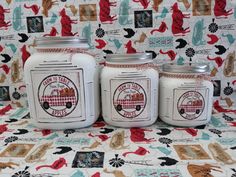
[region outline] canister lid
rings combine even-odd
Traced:
[[[173,63],[167,63],[169,64],[164,64],[162,67],[163,72],[167,72],[180,73],[205,73],[210,71],[209,64],[205,63],[186,63],[182,65],[180,65]]]
[[[35,41],[36,46],[40,48],[41,47],[67,47],[78,48],[76,47],[88,48],[88,40],[86,38],[72,37],[38,37],[40,38],[36,38]]]
[[[152,62],[152,54],[150,53],[135,53],[133,54],[107,54],[106,56],[106,60],[107,62],[116,63],[124,63],[122,64],[129,63],[143,63]]]

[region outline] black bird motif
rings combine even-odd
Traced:
[[[171,130],[166,128],[162,128],[157,130],[162,131],[157,133],[159,135],[160,135],[164,136],[170,134],[171,132]]]
[[[179,43],[180,44],[176,46],[176,49],[180,49],[183,48],[188,44],[187,41],[181,38],[180,38],[175,41]]]
[[[11,57],[7,54],[0,54],[4,59],[0,61],[2,61],[3,63],[7,63],[13,58]]]
[[[104,53],[108,54],[112,54],[114,53],[110,50],[103,50]]]
[[[128,32],[127,33],[127,34],[123,36],[126,38],[130,38],[134,36],[135,35],[135,31],[131,28],[124,28],[124,31]]]
[[[17,122],[19,120],[17,119],[10,119],[5,121],[6,123],[10,123]]]
[[[178,161],[174,159],[167,157],[159,157],[158,159],[163,160],[165,161],[160,164],[162,166],[171,166],[176,164],[177,162],[178,164]]]
[[[12,134],[16,135],[20,135],[28,133],[28,130],[26,129],[17,129],[18,132]]]
[[[147,53],[151,53],[152,55],[152,59],[155,59],[157,57],[157,53],[153,51],[144,51]]]
[[[61,150],[53,153],[54,154],[62,154],[72,151],[72,148],[71,147],[63,146],[59,146],[61,147],[56,147],[56,149],[60,149]]]
[[[236,146],[232,147],[229,149],[236,150]]]
[[[196,129],[205,129],[206,125],[202,125],[194,127]]]
[[[218,50],[219,51],[215,52],[215,54],[220,55],[224,54],[226,51],[227,50],[224,46],[220,45],[215,45],[215,46]]]
[[[18,35],[22,38],[18,40],[18,41],[22,43],[26,42],[29,38],[29,36],[28,36],[24,33],[18,33]]]
[[[105,134],[106,134],[110,133],[114,131],[114,129],[108,128],[100,128],[103,130],[99,132]]]

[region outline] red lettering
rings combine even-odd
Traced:
[[[59,75],[59,82],[64,83],[62,84],[68,85],[70,81],[64,77],[60,77]]]
[[[132,89],[137,90],[137,91],[140,90],[140,86],[134,83],[132,83]]]
[[[52,78],[50,77],[48,78],[47,79],[43,81],[43,85],[46,86],[50,84],[52,82],[53,82]]]
[[[123,84],[119,86],[118,91],[120,92],[127,89],[130,89],[130,84]]]
[[[126,85],[121,85],[118,89],[119,93],[120,92],[126,89]]]
[[[55,75],[53,78],[54,81],[57,81],[57,77]]]

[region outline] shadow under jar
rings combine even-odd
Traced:
[[[159,76],[157,71],[153,68],[151,55],[143,53],[144,54],[111,54],[106,56],[106,60],[105,66],[102,70],[101,75],[102,105],[102,112],[104,120],[109,124],[114,126],[121,127],[138,127],[147,126],[152,124],[156,121],[158,112],[158,84]]]
[[[209,122],[211,118],[212,109],[213,93],[213,85],[208,74],[209,74],[209,68],[208,64],[200,63],[191,63],[180,65],[175,64],[164,64],[162,67],[162,73],[160,74],[159,101],[159,117],[165,122],[172,125],[177,126],[185,126],[187,127],[192,126],[196,126],[205,124]]]

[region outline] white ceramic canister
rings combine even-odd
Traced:
[[[209,78],[209,68],[208,64],[200,63],[196,63],[180,65],[175,64],[164,64],[162,68],[163,72],[160,74],[159,97],[159,117],[165,122],[172,125],[179,126],[196,126],[205,124],[209,122],[211,118],[212,109],[213,93],[213,85]]]
[[[36,51],[26,62],[24,68],[25,79],[27,87],[27,92],[31,117],[37,127],[47,129],[63,129],[87,127],[95,122],[99,115],[99,74],[97,65],[94,57],[86,52],[89,47],[86,39],[81,39],[74,37],[49,37],[45,38],[36,38]]]
[[[105,66],[102,70],[101,75],[102,105],[102,112],[104,120],[109,124],[114,126],[121,127],[138,127],[147,126],[152,124],[156,121],[158,113],[158,82],[159,76],[157,71],[151,67],[152,62],[151,54],[140,53],[142,54],[111,54],[106,56],[106,60]]]

